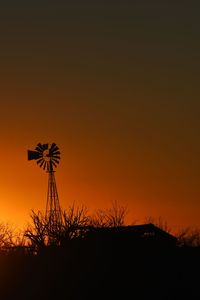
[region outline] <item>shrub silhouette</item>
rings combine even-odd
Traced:
[[[47,243],[48,224],[48,220],[44,217],[44,214],[40,211],[39,211],[36,213],[33,209],[30,216],[31,217],[32,223],[29,223],[27,228],[25,231],[24,235],[28,240],[28,245],[34,249],[36,251],[37,251],[44,247]]]
[[[149,216],[145,218],[145,223],[147,224],[151,223],[158,227],[159,228],[169,233],[171,233],[172,230],[171,229],[168,224],[166,220],[162,220],[164,219],[160,216],[157,219],[151,216]]]
[[[187,228],[184,228],[176,234],[176,235],[178,239],[178,245],[184,247],[200,247],[200,230],[198,229],[194,229],[189,227],[185,227]]]
[[[10,245],[12,249],[14,244],[28,246],[31,250],[25,251],[20,255],[11,251],[11,255],[4,251],[0,256],[1,263],[0,278],[0,298],[4,300],[16,299],[25,300],[41,299],[45,300],[58,299],[82,300],[99,299],[127,299],[131,297],[135,299],[175,300],[180,299],[199,299],[198,276],[195,275],[200,266],[199,231],[184,231],[179,235],[180,241],[179,247],[157,248],[145,242],[136,247],[129,234],[130,239],[119,234],[120,238],[118,239],[118,229],[124,232],[135,226],[123,226],[125,222],[126,209],[119,205],[101,211],[97,211],[95,215],[90,215],[85,207],[76,207],[74,204],[66,210],[62,212],[63,224],[54,231],[42,212],[31,212],[31,220],[25,231],[17,241],[15,233],[9,231],[11,227],[0,226],[0,236],[3,240],[2,247]],[[106,239],[102,239],[95,244],[96,236],[94,240],[85,238],[87,232],[106,232],[107,228],[111,235]],[[153,222],[166,227],[166,222]],[[112,232],[117,234],[113,237]]]
[[[91,225],[95,227],[116,227],[125,225],[125,219],[127,212],[127,208],[118,204],[117,201],[114,201],[111,207],[107,209],[101,210],[100,209],[96,211],[96,212],[91,218]]]
[[[0,249],[3,250],[8,250],[12,247],[16,245],[18,243],[19,245],[20,239],[19,233],[17,233],[12,226],[7,223],[0,222]]]
[[[40,211],[36,212],[33,209],[30,216],[31,218],[31,223],[29,223],[25,231],[24,235],[28,241],[28,245],[36,252],[42,249],[46,246],[54,245],[57,246],[61,245],[65,245],[73,239],[82,238],[89,227],[115,227],[124,225],[125,222],[126,208],[117,204],[115,201],[110,208],[105,210],[98,210],[93,216],[89,216],[87,208],[83,206],[79,207],[75,207],[75,203],[67,209],[69,210],[62,210],[62,224],[58,224],[54,227],[50,226],[50,216],[45,218],[45,214]]]

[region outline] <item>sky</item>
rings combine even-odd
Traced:
[[[200,170],[200,121],[199,117],[200,105],[199,75],[200,65],[200,26],[199,13],[200,5],[195,1],[142,0],[138,1],[117,0],[75,1],[18,1],[10,0],[0,4],[0,128],[1,146],[0,205],[0,220],[12,223],[22,227],[29,221],[31,209],[45,210],[47,187],[47,174],[40,169],[35,162],[27,160],[27,149],[34,149],[38,142],[45,143],[57,143],[61,152],[61,161],[56,173],[56,177],[61,206],[66,209],[73,204],[86,206],[89,212],[110,207],[112,202],[116,201],[121,205],[127,207],[129,223],[133,222],[142,223],[148,215],[157,218],[161,216],[172,228],[180,228],[188,226],[200,227],[200,192],[199,188]]]

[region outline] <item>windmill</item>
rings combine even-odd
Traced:
[[[36,162],[42,169],[48,173],[48,184],[47,199],[46,204],[45,219],[49,222],[50,230],[56,230],[62,223],[61,207],[60,206],[58,194],[55,177],[54,172],[55,174],[55,169],[59,163],[60,159],[60,152],[58,147],[55,143],[49,144],[44,144],[38,143],[34,151],[32,150],[28,150],[28,160],[36,160]]]

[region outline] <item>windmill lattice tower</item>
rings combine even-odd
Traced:
[[[47,199],[46,204],[45,219],[49,222],[50,230],[55,230],[62,225],[62,217],[58,194],[55,177],[54,172],[55,174],[55,169],[59,163],[60,159],[60,152],[58,147],[55,143],[49,144],[44,144],[38,143],[34,151],[28,149],[28,160],[36,160],[36,163],[48,173],[48,184]]]

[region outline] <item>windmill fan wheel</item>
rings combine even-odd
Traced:
[[[59,164],[60,158],[60,153],[59,148],[55,143],[49,144],[44,144],[38,143],[34,151],[30,150],[28,150],[28,160],[36,160],[37,164],[42,168],[48,172],[52,172],[57,166]]]

